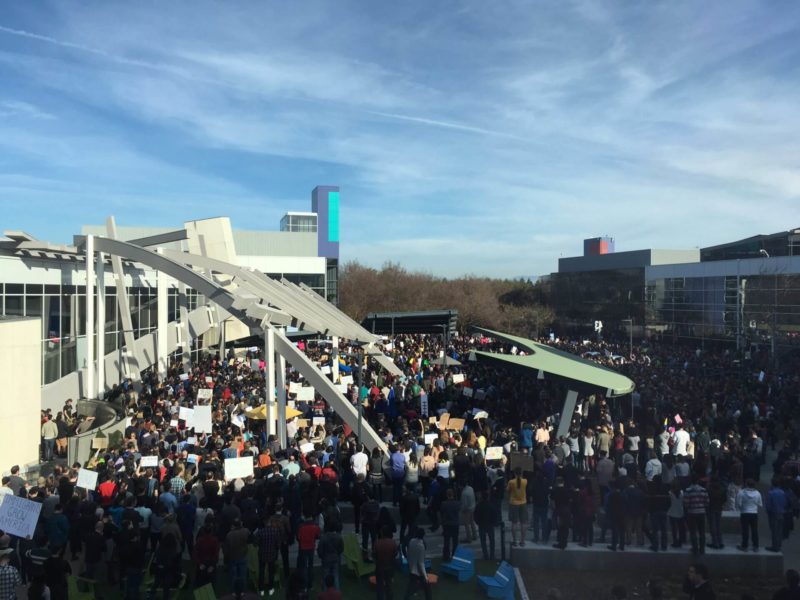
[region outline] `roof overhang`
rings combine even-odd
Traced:
[[[475,326],[475,331],[481,332],[490,337],[511,343],[526,351],[524,356],[475,351],[476,358],[493,361],[499,361],[507,365],[533,370],[563,380],[570,385],[571,389],[581,390],[604,391],[608,397],[622,396],[633,392],[636,386],[631,379],[613,370],[577,356],[531,340]]]

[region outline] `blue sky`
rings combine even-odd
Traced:
[[[613,234],[619,251],[646,247],[689,248],[800,226],[800,8],[797,1],[488,2],[418,1],[400,2],[141,2],[4,2],[0,8],[0,201],[3,229],[23,229],[45,240],[68,241],[84,222],[96,223],[113,213],[120,225],[178,225],[188,219],[228,214],[236,227],[275,229],[284,211],[310,209],[310,190],[319,183],[342,187],[342,256],[377,266],[387,260],[447,276],[469,273],[497,276],[539,275],[555,270],[557,257],[580,254],[584,237]]]

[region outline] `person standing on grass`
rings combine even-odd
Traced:
[[[526,491],[527,487],[527,479],[522,478],[522,469],[518,466],[515,470],[515,476],[507,485],[506,489],[509,495],[509,520],[511,521],[512,539],[512,547],[518,544],[523,548],[525,544],[525,531],[528,523]]]
[[[763,506],[763,502],[761,494],[755,487],[755,480],[749,479],[745,482],[745,486],[737,495],[735,503],[736,509],[740,511],[740,518],[742,542],[737,548],[742,551],[747,551],[749,539],[752,534],[752,546],[754,551],[758,551],[759,547],[758,524],[758,517],[759,509]]]

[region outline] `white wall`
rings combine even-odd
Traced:
[[[236,260],[236,264],[243,267],[251,267],[265,273],[315,274],[320,274],[324,275],[326,272],[326,259],[322,257],[284,256],[255,256],[239,255]]]
[[[14,465],[19,465],[23,468],[30,463],[39,463],[41,391],[41,358],[40,354],[41,328],[41,318],[10,318],[0,320],[0,379],[4,384],[3,392],[0,396],[0,470],[4,473]]]

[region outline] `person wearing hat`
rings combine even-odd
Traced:
[[[17,596],[16,591],[17,587],[23,583],[18,569],[10,564],[13,548],[8,547],[4,547],[0,549],[0,598],[11,600],[16,600]]]

